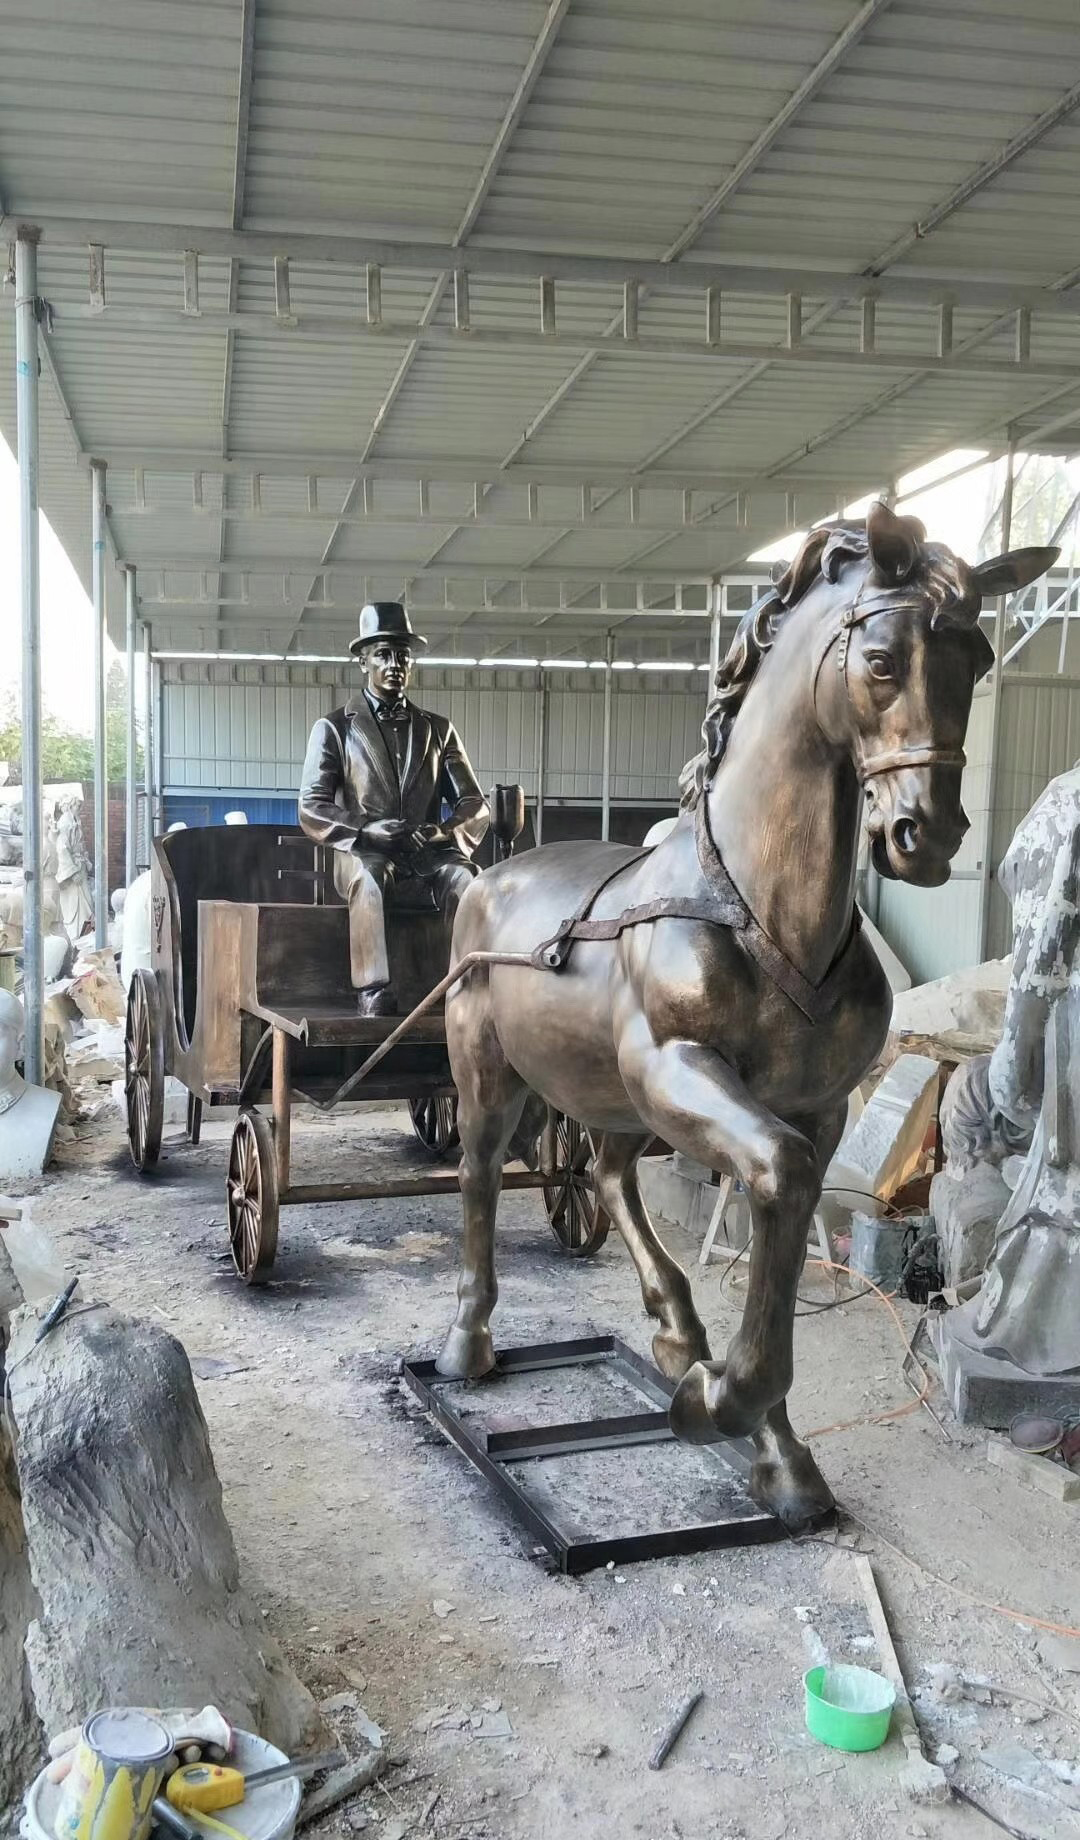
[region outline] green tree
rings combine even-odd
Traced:
[[[45,712],[42,719],[42,772],[45,783],[88,781],[93,779],[93,741],[91,735],[65,726],[52,714]],[[126,771],[126,683],[124,669],[115,661],[108,674],[106,686],[106,738],[107,774],[110,781],[123,781]],[[0,761],[8,761],[8,783],[21,784],[22,733],[18,698],[12,691],[0,704]],[[137,747],[136,778],[142,778],[142,745]]]

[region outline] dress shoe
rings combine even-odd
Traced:
[[[397,999],[389,985],[366,987],[357,991],[357,1004],[359,1015],[366,1017],[394,1016],[398,1013]]]

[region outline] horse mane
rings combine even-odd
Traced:
[[[724,755],[736,717],[762,663],[775,642],[776,636],[811,587],[821,578],[835,583],[845,562],[864,559],[871,553],[866,522],[839,520],[813,528],[777,582],[743,616],[727,654],[718,668],[702,728],[703,749],[688,761],[679,778],[682,808],[692,808],[710,784]],[[931,628],[950,623],[975,629],[983,597],[971,568],[943,545],[925,542],[925,528],[916,517],[899,518],[915,542],[915,560],[903,579],[881,584],[898,590],[897,605],[910,604],[915,596],[931,609]]]

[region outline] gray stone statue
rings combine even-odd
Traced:
[[[82,798],[78,793],[66,793],[58,802],[54,830],[57,864],[55,873],[60,893],[60,906],[64,927],[73,945],[93,922],[94,916],[90,878],[90,864],[84,841],[81,818]]]
[[[971,1408],[963,1415],[1003,1424],[1017,1411],[1080,1409],[1080,882],[1080,763],[1051,782],[1017,831],[999,876],[1013,908],[1013,961],[1002,1036],[985,1069],[986,1100],[1000,1123],[991,1133],[1005,1152],[1027,1145],[1020,1168],[998,1159],[1011,1183],[979,1294],[944,1320],[941,1337],[950,1393]]]

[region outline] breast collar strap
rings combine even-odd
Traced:
[[[853,600],[843,612],[839,624],[828,633],[815,668],[812,689],[813,706],[816,718],[818,682],[824,662],[832,648],[836,645],[836,664],[850,703],[851,693],[848,675],[848,658],[851,636],[854,628],[877,613],[900,610],[904,604],[881,594],[862,599],[867,583],[865,577]],[[962,768],[967,764],[964,749],[916,744],[867,756],[856,743],[854,762],[860,785],[879,775],[907,767],[932,766],[936,765]]]

